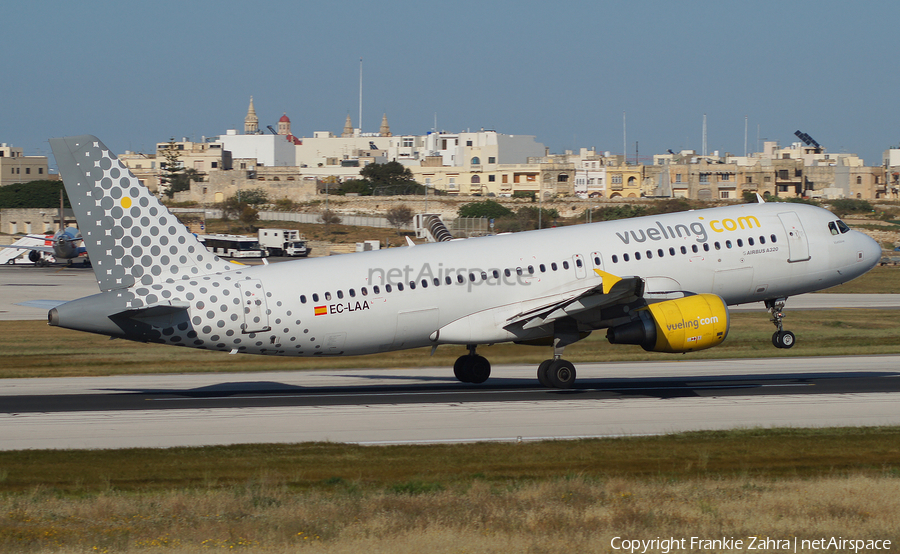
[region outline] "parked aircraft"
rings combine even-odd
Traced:
[[[38,266],[46,264],[46,258],[41,254],[50,254],[58,261],[65,260],[71,264],[73,259],[83,256],[87,251],[84,246],[77,243],[82,243],[82,238],[77,228],[65,226],[65,220],[61,194],[58,218],[60,230],[52,235],[26,235],[25,238],[40,240],[42,244],[36,244],[32,241],[24,241],[32,244],[20,244],[0,245],[0,248],[10,248],[29,251],[27,258]],[[85,257],[85,264],[89,263]]]
[[[453,374],[462,382],[482,383],[490,376],[490,362],[476,352],[476,346],[508,341],[550,347],[553,355],[538,367],[538,380],[548,387],[571,388],[577,375],[574,365],[561,357],[566,346],[605,328],[609,341],[661,352],[687,352],[713,347],[725,340],[729,329],[728,305],[765,301],[776,329],[771,340],[776,347],[790,348],[795,336],[782,327],[783,309],[787,297],[837,285],[863,274],[877,264],[882,250],[872,238],[852,230],[828,210],[803,204],[757,203],[422,245],[261,266],[236,265],[209,253],[95,136],[80,136],[50,140],[102,292],[57,306],[48,313],[51,325],[135,340],[234,353],[292,356],[349,356],[426,346],[463,345],[470,350],[456,361]]]

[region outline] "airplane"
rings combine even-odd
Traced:
[[[63,198],[61,192],[58,218],[60,230],[52,235],[27,235],[23,238],[35,239],[44,241],[43,245],[29,244],[20,244],[0,245],[0,248],[11,248],[23,250],[28,250],[28,259],[37,266],[47,265],[47,262],[42,254],[50,254],[57,260],[67,260],[70,265],[74,259],[87,253],[85,246],[75,244],[83,241],[82,237],[77,228],[65,227],[65,219],[63,211]],[[89,265],[88,257],[84,259],[85,265]]]
[[[771,341],[778,348],[791,348],[796,336],[782,326],[786,298],[838,285],[861,275],[878,263],[882,249],[872,238],[853,230],[828,210],[808,205],[761,202],[525,232],[418,245],[340,256],[256,266],[235,265],[210,253],[95,136],[50,139],[101,293],[60,304],[48,312],[49,325],[133,340],[232,353],[318,357],[359,355],[428,346],[463,345],[469,350],[454,362],[454,377],[465,383],[484,383],[491,374],[490,362],[475,351],[479,345],[508,342],[549,347],[553,355],[537,367],[538,382],[549,388],[571,388],[576,380],[576,366],[562,357],[565,347],[603,328],[610,343],[635,345],[655,352],[692,352],[722,344],[730,327],[728,305],[764,301],[776,330]]]

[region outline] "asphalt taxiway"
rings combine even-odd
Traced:
[[[0,449],[161,447],[270,442],[336,441],[366,444],[521,440],[650,434],[743,427],[900,425],[900,355],[822,358],[777,358],[703,361],[578,364],[578,380],[573,390],[548,390],[538,385],[532,365],[495,366],[491,380],[480,386],[457,383],[449,368],[336,370],[235,374],[157,375],[47,379],[0,379]],[[0,266],[0,320],[46,319],[47,308],[21,305],[43,300],[70,300],[99,292],[90,268]],[[871,308],[900,309],[900,295],[812,294],[790,298],[787,309]],[[730,308],[737,310],[763,310],[759,303]]]
[[[340,370],[213,375],[153,375],[51,379],[11,379],[0,382],[0,449],[161,447],[248,443],[330,441],[368,444],[527,440],[672,433],[682,431],[738,428],[900,425],[900,356],[846,357],[578,364],[579,379],[574,390],[549,390],[537,385],[533,366],[500,366],[487,384],[479,386],[457,383],[447,368]]]

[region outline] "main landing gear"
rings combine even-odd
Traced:
[[[562,338],[556,336],[553,340],[553,358],[543,361],[539,366],[537,372],[537,376],[540,383],[544,386],[554,388],[566,389],[572,387],[576,378],[576,372],[574,364],[561,358],[565,345]]]
[[[476,354],[475,352],[477,345],[466,345],[470,353],[459,357],[454,364],[454,375],[460,382],[469,383],[480,384],[486,381],[490,376],[491,370],[491,366],[488,360],[484,357]]]
[[[778,348],[791,348],[795,343],[795,335],[790,331],[784,331],[782,321],[784,316],[783,311],[786,298],[765,300],[765,306],[770,313],[772,323],[776,326],[777,330],[772,337],[773,345]]]
[[[574,364],[561,358],[564,347],[562,338],[554,338],[554,357],[543,362],[538,366],[537,375],[539,381],[544,387],[566,389],[572,387],[575,381],[576,375]],[[475,353],[477,345],[467,345],[469,353],[458,358],[454,364],[454,375],[460,382],[467,383],[480,384],[485,382],[490,377],[491,367],[488,359]]]

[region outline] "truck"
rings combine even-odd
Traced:
[[[308,245],[307,239],[296,230],[286,229],[259,229],[258,233],[259,243],[261,247],[267,249],[270,255],[276,256],[307,257],[311,249]]]

